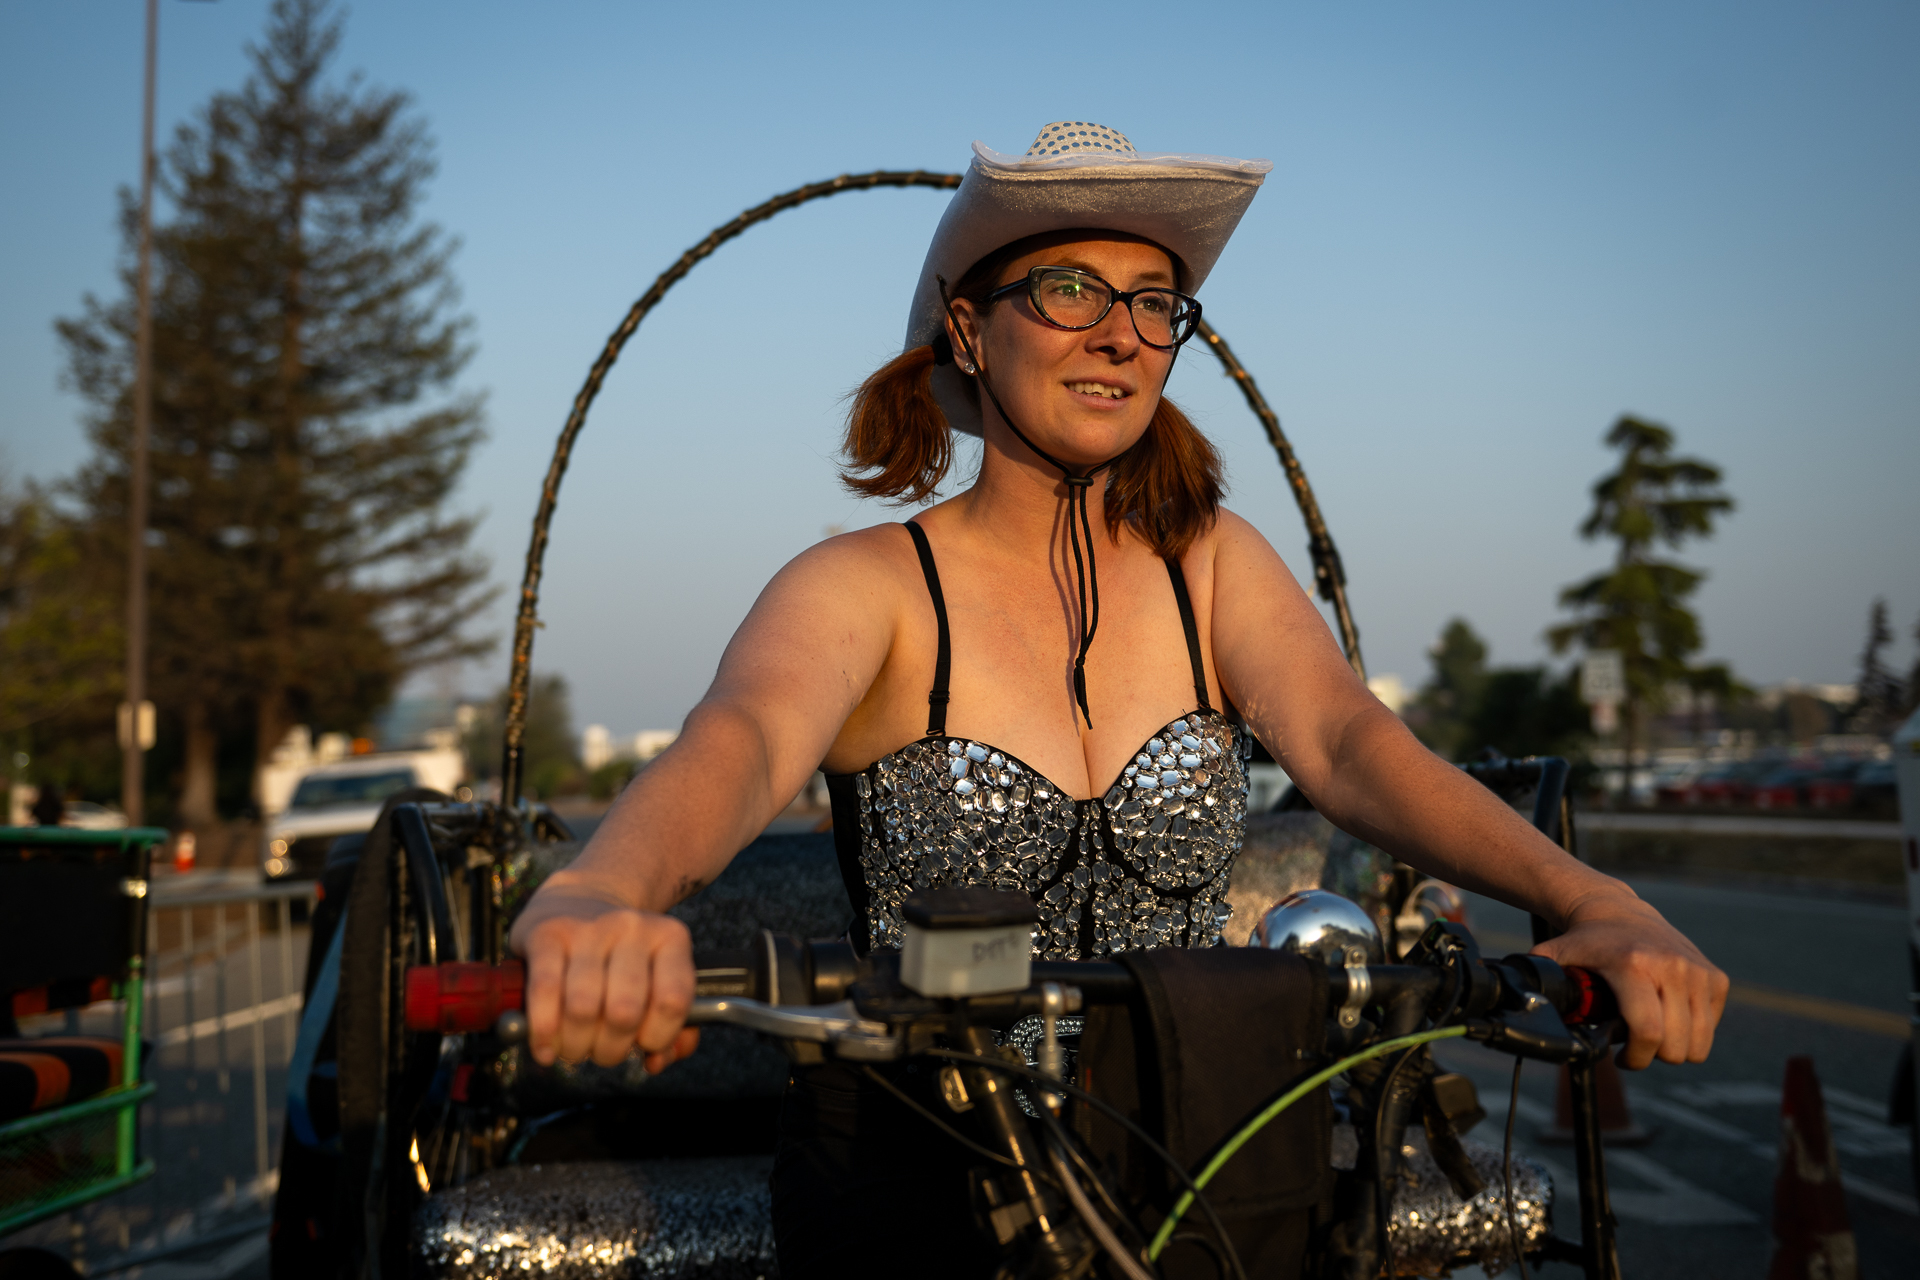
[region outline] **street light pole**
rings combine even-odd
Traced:
[[[147,0],[141,167],[140,235],[138,247],[136,357],[132,438],[129,463],[127,633],[122,789],[122,805],[128,826],[140,826],[144,817],[143,707],[146,699],[147,651],[147,551],[149,444],[152,394],[152,309],[151,286],[152,216],[154,165],[153,147],[157,50],[157,0]]]

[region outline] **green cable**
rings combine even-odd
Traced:
[[[1294,1103],[1352,1067],[1368,1060],[1402,1049],[1410,1048],[1441,1039],[1464,1036],[1467,1029],[1459,1024],[1400,1037],[1375,1044],[1316,1073],[1286,1093],[1236,1132],[1194,1179],[1195,1188],[1204,1188],[1224,1164],[1262,1128]],[[1149,1261],[1156,1261],[1194,1198],[1194,1192],[1189,1190],[1182,1193],[1151,1242],[1148,1252]]]

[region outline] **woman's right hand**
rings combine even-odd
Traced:
[[[648,1072],[657,1072],[695,1051],[699,1030],[683,1025],[696,988],[689,930],[675,917],[631,908],[563,869],[543,884],[512,926],[511,945],[526,960],[526,1012],[531,1052],[540,1064],[588,1059],[604,1066],[617,1065],[638,1046]]]

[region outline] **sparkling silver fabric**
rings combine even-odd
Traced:
[[[506,1167],[426,1198],[414,1221],[414,1250],[420,1274],[437,1280],[642,1280],[772,1280],[776,1275],[769,1183],[771,1156],[741,1158],[579,1163]]]
[[[961,738],[929,737],[884,757],[855,778],[860,827],[860,862],[868,895],[869,936],[874,948],[899,946],[902,902],[915,891],[952,885],[981,885],[1027,892],[1041,909],[1034,944],[1036,958],[1083,959],[1151,947],[1216,945],[1232,911],[1226,899],[1231,867],[1244,838],[1247,784],[1242,733],[1217,712],[1203,711],[1173,721],[1148,741],[1103,796],[1077,802],[1036,771],[990,746]]]
[[[1463,1148],[1487,1187],[1470,1201],[1462,1202],[1430,1154],[1411,1145],[1403,1148],[1404,1165],[1394,1200],[1391,1234],[1397,1276],[1441,1277],[1458,1267],[1479,1263],[1490,1278],[1512,1266],[1512,1235],[1507,1222],[1501,1148],[1463,1138]],[[1543,1166],[1517,1153],[1513,1158],[1514,1225],[1529,1250],[1538,1246],[1551,1234],[1552,1179]]]

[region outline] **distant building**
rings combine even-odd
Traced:
[[[628,759],[643,764],[649,763],[677,739],[678,730],[643,730],[631,736],[616,739],[604,725],[593,724],[586,727],[581,736],[581,760],[585,768],[591,772],[615,760]]]
[[[581,760],[585,769],[591,773],[615,759],[615,754],[610,733],[604,725],[592,724],[584,729],[581,740]]]
[[[678,730],[644,730],[634,735],[632,750],[634,757],[644,763],[650,762],[670,746],[678,737]]]
[[[1409,700],[1409,694],[1403,681],[1396,673],[1385,673],[1368,679],[1367,685],[1370,692],[1394,714],[1399,715]]]

